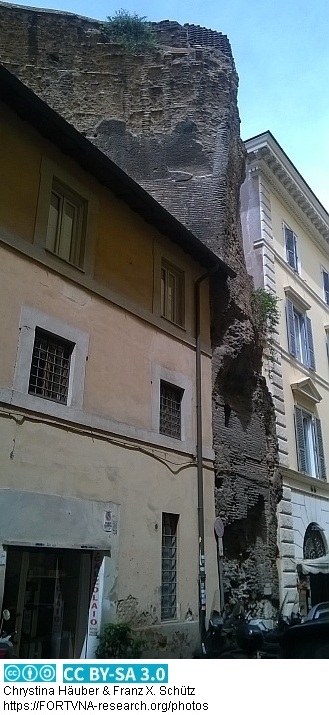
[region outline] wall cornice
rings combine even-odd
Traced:
[[[279,469],[283,479],[284,486],[288,486],[303,493],[309,493],[316,494],[317,497],[323,497],[328,499],[329,495],[329,483],[321,480],[317,478],[302,474],[291,469],[280,465]]]
[[[329,252],[329,215],[287,156],[269,132],[244,142],[248,153],[247,163],[251,174],[262,174],[266,179],[279,198],[295,216],[299,222],[311,235],[313,239],[328,256]]]

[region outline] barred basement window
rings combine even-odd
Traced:
[[[160,385],[160,433],[179,440],[181,439],[181,405],[183,393],[182,389],[165,382],[161,380]]]
[[[43,331],[37,328],[35,334],[35,338],[33,350],[29,383],[29,393],[34,395],[65,404],[67,404],[71,355],[74,345],[56,336]]]
[[[162,518],[162,570],[161,593],[161,619],[165,620],[177,618],[177,531],[179,515],[175,514],[163,513]]]

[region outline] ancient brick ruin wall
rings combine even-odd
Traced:
[[[277,475],[272,403],[261,375],[261,355],[251,317],[250,302],[251,285],[246,272],[242,244],[239,213],[239,190],[244,174],[244,151],[240,140],[237,101],[238,80],[229,42],[223,34],[202,28],[165,21],[154,25],[159,43],[157,49],[141,54],[130,54],[107,40],[100,22],[65,13],[35,10],[0,3],[0,59],[7,67],[104,151],[236,270],[238,276],[224,289],[213,279],[214,417],[214,444],[216,455],[216,505],[226,527],[224,541],[226,587],[231,599],[243,597],[262,608],[264,592],[273,603],[279,594],[276,567],[276,504],[281,490]]]

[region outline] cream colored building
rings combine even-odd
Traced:
[[[0,435],[0,500],[1,586],[3,607],[11,609],[11,627],[17,630],[16,654],[22,657],[92,657],[101,623],[124,620],[143,631],[153,657],[190,655],[199,637],[199,611],[204,617],[205,595],[201,560],[206,557],[206,590],[210,600],[218,582],[214,532],[214,484],[211,415],[211,358],[208,272],[218,270],[225,281],[230,269],[123,172],[7,71],[0,69],[1,130],[0,255]],[[195,319],[198,302],[200,320]]]
[[[323,573],[308,575],[296,566],[305,560],[326,556],[329,551],[329,365],[328,357],[329,333],[329,215],[269,131],[246,141],[247,171],[241,194],[241,214],[247,270],[253,276],[256,287],[266,288],[279,298],[280,321],[275,339],[275,362],[265,364],[265,372],[275,406],[280,468],[283,478],[283,498],[278,509],[278,565],[281,583],[281,599],[287,592],[290,603],[294,601],[298,590],[300,605],[305,610],[318,601],[329,599],[328,576]]]

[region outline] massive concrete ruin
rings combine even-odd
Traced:
[[[216,476],[215,495],[217,512],[224,522],[224,571],[226,599],[232,603],[241,598],[258,613],[269,615],[278,598],[278,579],[276,567],[276,507],[281,490],[277,467],[277,451],[272,403],[261,373],[262,349],[252,317],[250,301],[252,286],[245,267],[239,217],[239,190],[244,177],[244,149],[240,139],[237,100],[238,79],[228,38],[220,33],[195,26],[166,21],[154,25],[158,46],[141,54],[130,52],[109,41],[100,22],[61,12],[36,10],[0,3],[0,50],[2,63],[113,159],[231,266],[237,273],[224,295],[214,276],[212,284],[213,330],[213,417]]]

